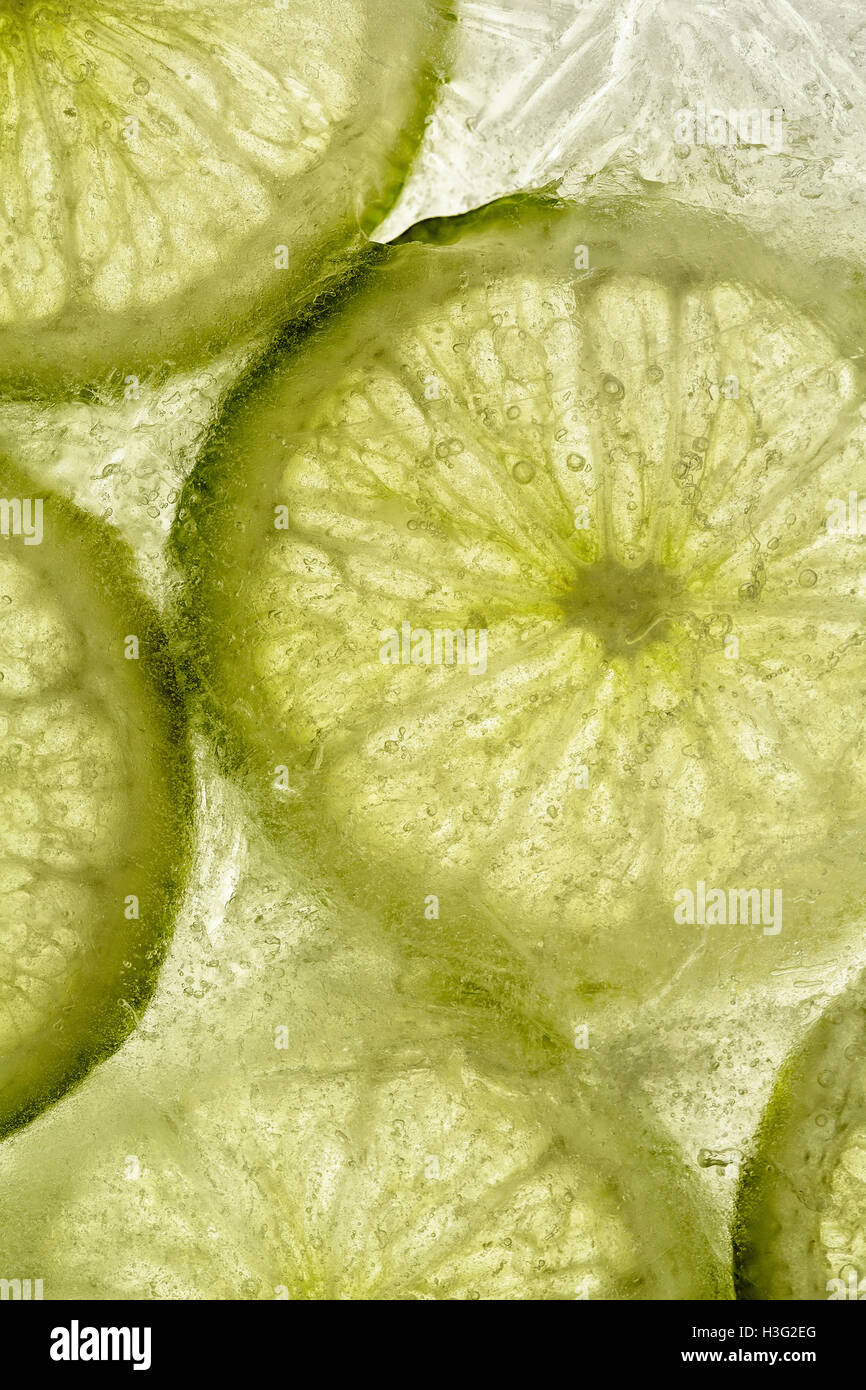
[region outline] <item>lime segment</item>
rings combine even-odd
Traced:
[[[809,285],[732,235],[716,253],[710,223],[678,212],[622,205],[620,210],[511,208],[439,227],[426,244],[399,245],[345,313],[321,325],[300,357],[278,352],[230,405],[190,490],[178,540],[191,577],[192,641],[205,689],[234,734],[236,752],[271,823],[320,860],[437,970],[543,1010],[569,1030],[592,1004],[645,998],[677,981],[759,983],[807,948],[812,961],[852,942],[866,786],[862,703],[865,576],[859,539],[829,529],[830,501],[866,484],[862,380],[843,347],[845,312],[819,323]],[[589,247],[590,271],[575,268],[575,249]]]
[[[4,465],[0,469],[0,755],[2,762],[0,864],[0,1135],[29,1119],[118,1045],[145,1006],[162,953],[185,854],[186,763],[171,674],[155,619],[130,583],[121,549],[100,527],[51,495],[34,498],[25,480]]]
[[[355,0],[221,0],[213,6],[194,0],[98,0],[73,6],[25,0],[0,8],[0,70],[6,95],[0,117],[0,377],[21,390],[70,387],[113,368],[130,374],[226,341],[244,325],[286,315],[335,276],[392,199],[417,142],[447,26],[438,0]]]
[[[107,1299],[474,1300],[710,1299],[730,1296],[725,1272],[712,1252],[692,1182],[638,1118],[560,1077],[518,1079],[506,1069],[494,1069],[458,1046],[369,1053],[362,1066],[309,1069],[264,1056],[251,1076],[225,1069],[197,1079],[183,1101],[136,1087],[133,1098],[105,1090],[106,1069],[99,1078],[6,1157],[0,1207],[4,1266],[45,1269],[45,1297]],[[85,1140],[91,1115],[114,1115],[98,1147]],[[25,1180],[30,1141],[42,1139],[37,1177]]]

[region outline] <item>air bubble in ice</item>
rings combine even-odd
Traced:
[[[528,461],[522,460],[514,464],[512,471],[513,478],[519,483],[524,484],[531,482],[535,475],[535,467]]]

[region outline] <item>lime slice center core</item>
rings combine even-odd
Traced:
[[[582,569],[570,590],[560,600],[566,620],[576,626],[587,629],[601,641],[609,655],[623,656],[634,655],[649,644],[663,640],[681,588],[675,576],[657,564],[648,562],[637,568],[630,568],[610,559],[604,559]]]

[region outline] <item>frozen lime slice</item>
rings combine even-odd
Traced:
[[[36,498],[23,478],[0,461],[0,884],[0,1136],[30,1119],[120,1044],[145,1006],[166,941],[168,917],[185,854],[186,762],[170,668],[155,617],[130,583],[124,553],[101,526],[50,494]]]
[[[854,291],[779,264],[735,230],[661,204],[551,210],[516,201],[427,231],[395,249],[346,312],[320,325],[301,352],[279,351],[239,391],[216,430],[181,511],[178,545],[190,577],[191,642],[203,685],[271,822],[341,879],[358,905],[379,915],[435,970],[544,1011],[568,1031],[593,1004],[644,999],[677,981],[744,987],[793,962],[830,960],[853,939],[861,899],[866,750],[863,695],[866,576],[861,539],[836,515],[866,483],[866,429],[861,414]]]
[[[216,0],[96,0],[71,6],[51,0],[17,0],[0,6],[0,55],[4,94],[0,124],[0,378],[8,387],[61,389],[114,368],[124,374],[222,342],[248,322],[284,314],[324,287],[390,204],[419,137],[447,24],[440,0]]]
[[[368,1055],[361,1066],[302,1067],[271,1047],[252,1072],[227,1063],[194,1082],[180,1102],[139,1086],[119,1104],[105,1093],[106,1073],[21,1138],[2,1166],[0,1258],[4,1269],[42,1270],[45,1298],[373,1300],[709,1299],[731,1295],[726,1271],[711,1246],[689,1174],[630,1110],[557,1077],[517,1079],[508,1069],[493,1069],[459,1047],[415,1047]],[[98,1146],[92,1141],[93,1116],[100,1116]]]
[[[781,1074],[756,1143],[754,1156],[743,1172],[739,1196],[737,1229],[739,1297],[755,1299],[866,1299],[866,1004],[861,986],[834,1003]]]

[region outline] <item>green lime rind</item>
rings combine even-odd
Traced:
[[[827,1300],[833,1292],[832,1280],[841,1280],[847,1297],[848,1278],[844,1261],[834,1263],[826,1246],[826,1221],[839,1206],[833,1190],[846,1150],[866,1134],[866,1003],[861,985],[834,1001],[781,1071],[739,1181],[734,1228],[736,1296],[742,1300]],[[848,1212],[855,1227],[862,1227],[866,1206],[866,1202]],[[854,1283],[866,1272],[860,1268]]]
[[[92,98],[109,104],[110,145],[82,164],[84,178],[123,168],[123,123],[136,111],[153,142],[157,167],[168,141],[178,141],[175,157],[191,190],[178,192],[176,177],[162,168],[153,190],[144,171],[130,173],[131,211],[125,219],[122,191],[82,213],[73,200],[66,229],[57,233],[56,262],[38,269],[40,237],[70,193],[74,176],[70,169],[61,194],[31,214],[39,228],[36,247],[16,245],[17,224],[12,223],[6,279],[10,297],[5,323],[0,312],[0,388],[11,397],[79,395],[118,376],[161,377],[202,360],[249,333],[273,331],[342,281],[356,258],[364,256],[370,234],[396,202],[422,138],[436,92],[450,70],[455,13],[450,0],[410,0],[395,23],[389,0],[365,0],[368,52],[344,61],[367,61],[374,70],[368,82],[357,81],[354,108],[326,124],[328,148],[299,173],[280,179],[270,165],[283,133],[276,106],[271,130],[238,131],[236,148],[217,120],[213,132],[215,168],[202,167],[197,191],[194,152],[182,144],[213,117],[196,87],[189,110],[182,100],[170,121],[159,103],[161,63],[176,86],[181,80],[166,64],[183,65],[181,52],[166,58],[158,43],[141,61],[153,77],[149,93],[137,99],[134,92]],[[236,197],[249,203],[243,214],[213,204],[226,156],[230,164],[235,148],[240,172]],[[83,60],[83,84],[70,89],[69,117],[87,106],[91,80],[100,81],[100,62]],[[99,25],[86,38],[111,44],[111,63],[126,62],[132,84],[134,56],[117,53],[117,37]],[[55,34],[51,5],[36,15],[48,34],[46,54],[67,42],[62,24]],[[349,53],[349,38],[337,6],[316,20],[321,30],[333,19],[340,29],[333,42]],[[244,163],[258,159],[253,180],[261,179],[260,201],[272,201],[267,216],[260,213]],[[156,256],[146,213],[150,202],[166,246]],[[29,318],[15,297],[39,299],[41,275],[47,304]],[[257,63],[279,60],[279,47],[269,50],[256,30]],[[226,239],[227,250],[192,249],[195,238],[205,238]],[[315,54],[305,55],[304,81],[319,81]],[[178,213],[167,216],[158,199],[178,194]],[[219,36],[242,46],[242,25]],[[262,92],[256,119],[264,120],[271,96]],[[88,236],[96,246],[84,256],[75,240]],[[285,245],[289,267],[275,265],[275,251]],[[231,226],[250,220],[249,234],[238,238]],[[97,304],[99,281],[115,280]],[[149,274],[154,284],[137,287],[138,272]],[[322,119],[301,105],[303,120]],[[34,175],[29,184],[36,199],[41,186]],[[236,96],[240,105],[250,98],[241,85]],[[123,303],[118,309],[108,306],[112,293]],[[290,141],[285,158],[298,158]],[[215,85],[216,98],[232,103]],[[315,40],[330,52],[321,32]],[[104,138],[95,124],[93,140]],[[99,232],[100,214],[109,224]]]
[[[123,1043],[148,1005],[171,932],[191,856],[192,785],[182,699],[158,614],[139,591],[128,550],[105,525],[52,493],[35,489],[11,464],[1,461],[0,486],[4,498],[42,498],[44,534],[40,544],[24,548],[20,536],[0,537],[0,709],[5,770],[0,789],[6,803],[0,857],[5,892],[0,943],[0,1136],[6,1136],[58,1100]],[[138,659],[125,659],[129,637],[138,639]]]
[[[864,478],[859,337],[864,298],[858,272],[789,264],[726,219],[686,210],[663,198],[568,205],[544,198],[510,198],[474,213],[413,228],[326,311],[281,340],[239,385],[214,428],[182,500],[172,545],[188,579],[179,628],[216,743],[272,832],[402,942],[434,987],[486,995],[566,1034],[596,1006],[627,1004],[683,976],[679,988],[719,983],[712,934],[674,915],[675,892],[703,880],[728,888],[771,880],[787,902],[784,934],[745,922],[725,935],[725,967],[754,986],[816,936],[815,921],[834,922],[825,950],[848,945],[858,899],[847,857],[856,856],[862,764],[843,788],[833,772],[859,720],[860,603],[850,577],[861,561],[847,542],[826,544],[824,503]],[[377,665],[376,633],[401,628],[400,617],[424,629],[488,627],[504,656],[475,686],[445,687],[450,674]],[[746,649],[739,667],[722,644],[733,628]],[[600,787],[570,780],[593,763]],[[274,534],[279,509],[291,516],[283,537]],[[448,905],[425,914],[428,894]]]

